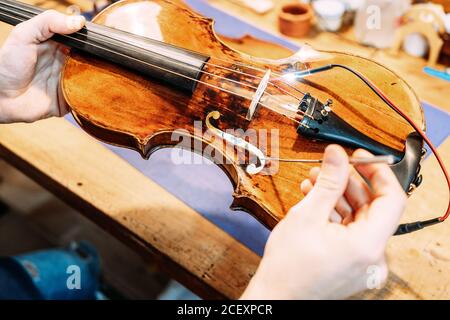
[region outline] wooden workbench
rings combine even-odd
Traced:
[[[92,138],[63,119],[49,119],[33,124],[0,125],[0,156],[61,198],[69,204],[135,249],[146,258],[150,257],[159,263],[167,273],[202,297],[209,298],[239,298],[261,259],[254,253],[162,188]],[[450,230],[447,225],[440,225],[414,234],[392,238],[387,252],[392,274],[385,289],[365,292],[360,298],[397,299],[410,298],[415,299],[450,298],[450,278],[444,272],[450,270]],[[348,51],[371,57],[389,66],[409,82],[421,99],[450,110],[450,93],[447,82],[426,76],[421,70],[425,63],[421,60],[402,55],[395,57],[381,51],[365,48],[331,34],[323,34],[307,40],[317,49]],[[423,165],[424,182],[409,200],[408,208],[404,219],[410,221],[439,214],[446,205],[447,193],[434,160],[429,158]],[[227,1],[213,0],[214,4],[271,32],[277,33],[274,13],[261,17],[235,6]],[[450,166],[450,139],[439,148],[446,162]],[[2,24],[0,28],[0,38],[4,39],[11,28]],[[61,4],[45,0],[46,7],[61,8]],[[43,2],[30,0],[31,3]]]

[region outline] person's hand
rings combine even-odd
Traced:
[[[262,260],[252,280],[241,298],[246,299],[339,299],[346,298],[372,286],[384,284],[388,274],[384,253],[387,242],[396,229],[406,202],[406,196],[390,168],[384,164],[372,164],[355,166],[356,170],[370,183],[370,188],[350,166],[345,151],[340,147],[333,145],[326,149],[322,169],[311,169],[310,178],[304,181],[301,186],[305,198],[290,210],[285,218],[275,227],[268,240]],[[353,157],[372,157],[368,151],[357,150]]]
[[[85,20],[82,16],[67,16],[52,10],[49,10],[25,22],[21,23],[14,28],[0,50],[0,123],[23,122],[31,122],[53,116],[61,116],[68,112],[67,107],[59,90],[59,78],[64,56],[61,50],[61,46],[51,41],[46,41],[56,33],[63,34],[69,34],[77,31],[84,26]]]

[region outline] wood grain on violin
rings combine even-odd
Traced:
[[[245,118],[251,103],[251,99],[268,69],[277,75],[296,70],[305,70],[329,64],[342,64],[362,72],[382,89],[416,121],[424,126],[424,119],[419,102],[409,86],[394,73],[370,60],[341,53],[321,52],[318,60],[300,61],[296,58],[277,61],[250,57],[229,47],[215,35],[212,21],[191,11],[179,1],[156,1],[123,1],[109,7],[96,17],[95,22],[155,37],[155,31],[148,28],[157,26],[157,36],[166,43],[209,56],[193,93],[175,89],[165,83],[84,53],[73,51],[67,60],[62,77],[62,86],[65,97],[76,119],[85,130],[103,141],[138,150],[145,158],[159,147],[179,144],[172,137],[172,131],[183,129],[191,136],[201,140],[204,146],[212,146],[232,163],[219,163],[229,176],[235,187],[233,207],[248,211],[269,227],[273,227],[300,198],[297,185],[307,176],[311,164],[277,163],[278,171],[272,175],[249,175],[237,159],[236,150],[223,150],[223,141],[217,137],[212,141],[207,141],[194,133],[194,121],[201,121],[205,130],[207,114],[218,110],[222,116],[212,124],[221,130],[234,129],[268,131],[267,141],[271,141],[271,130],[275,129],[279,137],[278,148],[280,157],[294,159],[319,159],[327,142],[316,141],[298,134],[298,119],[292,118],[291,114],[273,110],[271,102],[267,108],[260,100],[260,105],[251,121]],[[344,70],[335,70],[310,76],[288,87],[283,81],[277,82],[278,86],[267,86],[265,94],[282,98],[287,94],[298,97],[299,104],[302,96],[297,92],[307,92],[321,101],[332,99],[334,112],[363,134],[384,145],[403,152],[406,138],[412,130],[405,121],[391,110],[358,79]],[[138,31],[116,21],[129,21],[138,11],[147,16],[146,24],[140,25]],[[244,92],[244,98],[237,96],[235,92]],[[272,76],[270,84],[276,81]]]

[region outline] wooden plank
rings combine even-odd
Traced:
[[[158,268],[148,259],[143,259],[133,250],[95,224],[22,173],[0,159],[0,203],[4,202],[9,206],[10,210],[4,214],[0,211],[0,255],[17,254],[23,252],[28,252],[38,249],[47,249],[51,247],[65,247],[74,241],[87,241],[95,246],[101,260],[102,280],[106,285],[107,294],[112,294],[112,298],[116,297],[116,292],[127,299],[155,299],[167,284],[167,277],[161,275]]]
[[[151,254],[168,274],[202,297],[209,298],[238,298],[245,287],[259,262],[259,257],[254,253],[152,181],[147,178],[123,160],[64,119],[54,118],[31,124],[0,125],[0,156],[19,169],[85,215],[147,257]]]
[[[0,125],[0,155],[71,205],[147,257],[151,253],[169,274],[195,292],[206,298],[217,297],[238,298],[260,261],[258,256],[206,220],[173,196],[151,181],[114,154],[62,119],[48,119],[35,124]],[[387,287],[380,291],[366,292],[361,298],[399,299],[404,298],[450,298],[449,278],[442,275],[445,270],[449,270],[448,246],[450,233],[444,224],[409,235],[392,238],[388,251],[389,262],[392,272]],[[440,213],[447,198],[434,159],[426,160],[423,169],[426,181],[409,200],[405,221],[414,221],[429,213]],[[442,148],[444,157],[450,162],[450,138]]]
[[[387,254],[393,276],[398,279],[402,279],[403,283],[399,283],[396,288],[387,298],[391,295],[396,298],[449,299],[450,295],[450,278],[448,274],[450,267],[450,234],[449,221],[405,236],[393,237],[389,243]],[[433,218],[443,214],[448,204],[448,191],[444,177],[434,157],[430,157],[423,165],[422,171],[424,182],[409,199],[406,212],[402,220],[408,222]],[[450,168],[450,137],[438,148],[447,168]]]

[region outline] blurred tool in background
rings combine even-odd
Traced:
[[[14,299],[73,300],[85,300],[102,299],[103,295],[99,292],[100,266],[100,261],[96,250],[93,246],[86,242],[72,243],[68,248],[62,249],[52,249],[28,253],[10,257],[0,257],[0,282],[2,285],[2,290],[0,290],[0,299]]]

